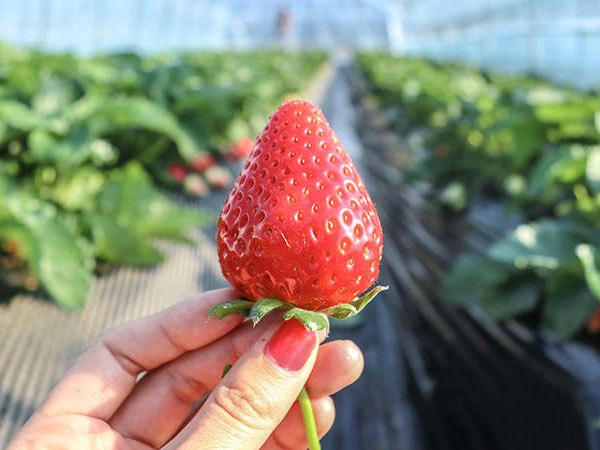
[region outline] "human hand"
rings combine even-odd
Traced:
[[[218,321],[215,316],[207,319],[207,312],[218,303],[238,298],[234,290],[224,289],[208,292],[151,316],[121,325],[100,337],[80,358],[57,385],[9,446],[11,450],[30,448],[122,449],[191,448],[216,450],[283,449],[300,449],[308,447],[299,405],[295,400],[305,383],[312,402],[319,436],[324,435],[333,425],[335,410],[330,395],[354,382],[362,372],[363,362],[361,351],[351,341],[333,341],[319,346],[326,334],[309,332],[292,320],[284,323],[278,317],[266,317],[256,328],[235,314]],[[193,405],[210,392],[202,407],[192,413]],[[226,363],[235,364],[226,376],[220,379]]]

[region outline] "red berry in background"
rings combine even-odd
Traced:
[[[196,157],[189,162],[189,167],[193,170],[200,173],[213,166],[216,164],[216,160],[212,155],[208,153],[204,153]]]
[[[197,197],[204,197],[209,193],[210,189],[208,185],[205,181],[200,175],[194,174],[189,174],[185,179],[183,183],[184,191],[188,194]]]
[[[434,148],[434,152],[437,158],[442,158],[448,155],[450,149],[449,145],[445,144],[439,144]]]
[[[247,158],[251,153],[254,146],[254,141],[248,137],[244,137],[237,142],[226,154],[226,158],[230,160],[242,160]]]
[[[348,303],[377,280],[382,252],[382,230],[376,210],[353,163],[319,109],[306,101],[292,101],[281,106],[273,115],[257,141],[225,204],[218,222],[217,240],[219,259],[224,276],[241,294],[252,300],[274,297],[305,309],[318,310],[340,303]]]
[[[232,182],[232,177],[229,171],[223,167],[217,166],[213,166],[205,171],[203,174],[207,181],[210,186],[216,189],[224,189],[230,186]]]
[[[183,165],[175,163],[173,163],[168,166],[168,172],[173,179],[179,182],[183,182],[187,175],[187,171]]]
[[[587,331],[591,334],[597,334],[600,330],[600,306],[592,315],[588,320],[586,326]]]

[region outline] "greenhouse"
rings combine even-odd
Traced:
[[[127,448],[417,450],[600,450],[600,3],[595,0],[461,0],[451,3],[434,0],[224,0],[106,0],[0,0],[0,448]]]

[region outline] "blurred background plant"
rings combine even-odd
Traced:
[[[375,101],[384,109],[389,124],[398,134],[413,135],[410,166],[402,169],[406,182],[429,180],[437,188],[430,193],[432,203],[460,213],[482,198],[503,202],[525,222],[490,247],[485,254],[466,253],[458,258],[442,289],[443,297],[461,307],[478,306],[489,319],[501,320],[531,312],[543,301],[542,324],[557,338],[567,338],[580,331],[598,307],[600,296],[600,122],[600,100],[596,94],[587,93],[532,77],[499,75],[463,65],[436,63],[421,59],[394,58],[384,54],[365,53],[358,56],[358,64],[371,85]]]
[[[295,54],[293,60],[285,52],[167,54],[144,57],[131,53],[85,58],[67,54],[49,54],[1,45],[0,50],[0,240],[4,267],[9,269],[8,283],[36,289],[40,283],[58,303],[69,308],[79,308],[85,303],[96,262],[145,266],[160,263],[164,258],[152,243],[153,237],[189,242],[187,230],[214,221],[210,215],[172,203],[161,190],[170,189],[198,197],[207,195],[210,189],[226,189],[233,179],[223,162],[244,159],[253,147],[253,138],[268,115],[286,95],[302,90],[327,57],[321,52]],[[32,272],[22,270],[24,262]]]

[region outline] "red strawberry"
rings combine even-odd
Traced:
[[[348,303],[374,283],[379,273],[379,264],[382,254],[382,230],[375,208],[353,163],[319,109],[306,101],[292,101],[281,106],[273,115],[257,141],[226,202],[218,223],[218,254],[224,276],[240,293],[252,300],[273,297],[306,309],[318,310],[340,303]]]
[[[173,179],[179,182],[183,182],[187,175],[187,171],[184,166],[181,165],[181,164],[173,163],[168,166],[168,172]]]
[[[197,172],[202,172],[216,164],[216,160],[211,154],[207,153],[202,153],[204,154],[199,155],[193,159],[189,163],[189,167],[193,170]]]
[[[600,306],[592,315],[588,320],[586,326],[587,331],[591,334],[597,334],[600,330]]]
[[[250,137],[246,137],[241,139],[232,147],[229,150],[226,154],[226,158],[230,160],[237,160],[246,159],[251,153],[254,146],[254,142]]]
[[[434,149],[435,156],[439,158],[442,158],[448,155],[450,149],[449,145],[445,144],[438,144]]]

